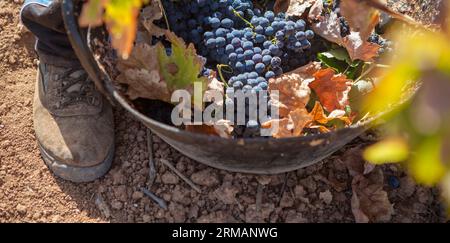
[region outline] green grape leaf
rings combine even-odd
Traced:
[[[160,43],[158,43],[157,57],[160,65],[160,72],[170,90],[183,89],[191,90],[194,86],[195,83],[201,83],[202,88],[201,93],[203,94],[207,87],[207,83],[208,79],[205,77],[200,75],[204,65],[204,61],[201,57],[197,55],[196,50],[193,44],[186,45],[184,41],[179,37],[176,36],[173,32],[167,31],[166,36],[171,45],[171,55],[168,55],[164,46]],[[199,107],[202,102],[201,100],[195,100],[193,105]],[[195,94],[193,99],[199,98]]]

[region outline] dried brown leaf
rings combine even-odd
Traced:
[[[358,32],[351,32],[350,35],[346,36],[343,40],[343,45],[347,50],[352,60],[358,60],[369,61],[367,62],[373,61],[373,58],[377,56],[380,48],[381,47],[377,44],[369,42],[362,38]]]
[[[308,86],[310,82],[314,80],[313,75],[318,70],[320,69],[320,63],[314,62],[288,73],[284,74],[278,78],[269,80],[269,91],[273,106],[277,106],[279,109],[279,119],[271,120],[263,124],[263,128],[271,128],[275,127],[275,124],[278,124],[278,129],[274,129],[273,137],[278,138],[300,136],[303,130],[312,120],[311,116],[305,108],[310,98],[311,91]]]
[[[348,79],[345,75],[341,74],[336,74],[334,69],[329,68],[320,70],[314,74],[314,81],[309,84],[309,88],[313,89],[319,98],[320,102],[327,111],[331,112],[335,110],[344,110],[349,101],[348,100],[348,93],[350,92],[352,85],[352,81]]]
[[[311,7],[317,0],[294,0],[286,1],[278,0],[277,3],[279,2],[279,5],[284,7],[282,8],[278,8],[282,11],[279,12],[285,12],[289,16],[302,16],[306,10],[307,9]]]
[[[287,117],[290,112],[300,107],[305,107],[309,101],[310,95],[310,89],[308,86],[309,83],[314,80],[313,75],[316,71],[320,69],[320,63],[315,62],[299,68],[291,72],[284,74],[278,78],[269,80],[269,91],[273,99],[276,103],[279,102],[280,108],[279,114],[281,118]],[[272,91],[278,91],[279,94],[276,98],[275,95]]]
[[[308,18],[311,20],[319,20],[320,17],[323,11],[324,6],[323,5],[323,0],[316,0],[313,5],[312,5],[308,15]]]
[[[393,207],[389,200],[387,193],[383,189],[384,178],[382,170],[378,167],[366,176],[358,175],[353,178],[352,185],[353,193],[351,203],[351,207],[357,223],[378,222],[385,222],[390,220],[394,211]]]
[[[163,14],[159,1],[150,1],[148,5],[143,9],[140,16],[142,24],[151,36],[155,36],[159,37],[164,35],[166,30],[163,29],[157,26],[153,23],[156,20],[160,20],[163,16]]]
[[[324,17],[321,17],[320,21],[317,22],[312,24],[312,26],[311,26],[315,33],[319,34],[322,37],[331,42],[333,42],[340,45],[343,45],[343,39],[341,36],[340,27],[340,23],[338,17],[338,16],[335,12],[331,12],[330,14]]]
[[[163,101],[170,102],[171,95],[166,83],[161,77],[159,73],[159,65],[157,59],[155,58],[157,50],[157,46],[150,46],[141,42],[140,44],[136,44],[129,58],[125,60],[121,59],[117,65],[118,69],[121,73],[117,78],[118,83],[128,84],[128,88],[126,93],[130,99],[144,98],[153,99],[158,99]]]
[[[345,0],[347,1],[342,1],[340,5],[341,13],[345,18],[348,22],[352,30],[360,33],[361,39],[367,40],[380,20],[380,12],[377,10],[368,6],[365,3],[358,0]]]
[[[277,14],[281,12],[286,12],[288,9],[291,1],[289,0],[276,0],[273,8],[276,15]]]
[[[329,41],[345,47],[349,54],[352,60],[372,61],[374,57],[378,56],[378,51],[380,46],[376,44],[368,42],[367,38],[363,38],[359,32],[351,31],[351,34],[345,37],[341,37],[340,26],[340,22],[338,17],[335,12],[331,12],[325,16],[321,16],[319,21],[312,24],[312,29],[318,34]],[[370,28],[366,28],[365,32],[372,32],[373,28],[369,31]]]
[[[303,130],[307,124],[311,122],[311,117],[308,112],[305,108],[299,108],[290,112],[287,118],[278,119],[274,119],[269,121],[262,124],[262,128],[268,129],[278,125],[278,129],[274,130],[272,136],[275,138],[283,138],[300,136]]]

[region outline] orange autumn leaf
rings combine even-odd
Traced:
[[[286,73],[275,79],[269,79],[269,92],[271,93],[271,97],[279,106],[279,113],[281,118],[287,117],[290,112],[300,107],[305,107],[309,101],[310,95],[310,89],[307,85],[314,79],[313,74],[319,70],[320,70],[320,63],[316,62],[312,62],[291,72]],[[278,91],[278,95],[275,95],[274,91]]]
[[[332,124],[331,125],[328,123],[335,121],[339,121],[346,126],[348,126],[352,124],[352,120],[348,117],[346,116],[346,112],[343,110],[335,110],[332,112],[327,116],[324,111],[322,106],[319,101],[318,103],[317,100],[313,109],[309,114],[312,118],[312,122],[309,128],[315,128],[319,130],[320,132],[324,133],[328,132],[332,129],[336,129],[337,127],[336,126]]]
[[[284,74],[278,78],[269,80],[269,89],[272,105],[278,107],[279,118],[265,122],[262,126],[267,129],[272,127],[272,137],[279,138],[300,136],[303,130],[311,121],[311,117],[305,107],[309,101],[311,91],[308,86],[310,82],[314,80],[313,74],[319,70],[320,70],[320,63],[316,62],[312,62],[291,72]]]
[[[315,92],[319,98],[321,104],[322,104],[326,111],[331,112],[335,110],[344,110],[349,103],[348,96],[352,86],[352,81],[348,79],[344,74],[336,74],[332,68],[329,68],[320,70],[313,75],[315,79],[309,85],[310,88],[315,91]]]

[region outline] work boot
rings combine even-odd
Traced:
[[[78,64],[71,67],[63,67],[43,63],[39,64],[34,101],[34,127],[42,158],[53,173],[59,177],[74,182],[87,182],[92,181],[104,175],[110,168],[114,153],[114,128],[113,115],[111,106],[97,90],[85,71]]]

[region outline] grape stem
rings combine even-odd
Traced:
[[[221,79],[225,86],[226,87],[228,87],[228,85],[222,73],[222,68],[228,68],[232,69],[231,68],[229,65],[223,64],[218,64],[217,67],[218,72]],[[229,72],[232,73],[232,71]]]
[[[367,76],[370,72],[372,72],[374,68],[390,68],[390,66],[389,65],[379,64],[369,62],[365,62],[366,65],[370,65],[370,67],[355,80],[354,83],[358,82],[359,81],[363,78]]]
[[[159,5],[164,17],[166,24],[168,30],[171,31],[169,23],[166,12],[163,5],[161,0],[158,0]]]
[[[243,17],[234,9],[233,8],[233,13],[242,20],[253,29],[256,28],[252,25],[254,24],[252,24]]]

